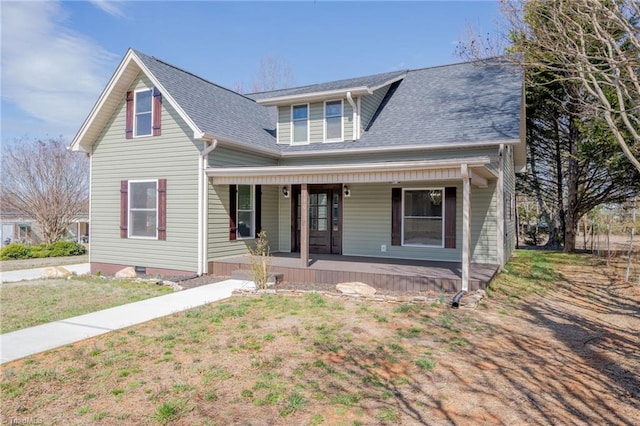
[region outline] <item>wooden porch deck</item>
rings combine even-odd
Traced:
[[[270,272],[283,274],[283,281],[301,283],[322,283],[333,284],[356,281],[363,282],[377,289],[402,292],[430,291],[435,292],[455,292],[461,290],[461,264],[457,262],[443,262],[332,255],[311,254],[308,268],[301,268],[299,253],[277,253],[272,255]],[[208,273],[218,276],[231,276],[232,272],[239,270],[249,270],[250,259],[247,255],[223,258],[209,263]],[[468,290],[484,289],[498,270],[498,265],[472,264]]]

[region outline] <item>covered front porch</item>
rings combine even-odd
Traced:
[[[398,292],[454,292],[462,289],[462,266],[460,262],[444,262],[352,256],[317,254],[311,254],[307,268],[300,265],[300,253],[276,253],[271,256],[269,272],[283,275],[283,280],[287,282],[337,284],[343,282],[363,282],[377,289]],[[223,258],[210,262],[208,273],[218,276],[229,276],[237,270],[249,270],[250,260],[248,255]],[[470,267],[469,290],[484,289],[498,270],[498,265],[472,263]]]
[[[492,208],[496,184],[488,182],[498,177],[488,165],[493,161],[486,156],[439,160],[400,161],[330,165],[296,166],[214,167],[206,168],[206,174],[219,193],[224,193],[229,184],[230,199],[221,203],[236,206],[235,189],[239,185],[261,185],[256,203],[261,206],[262,230],[267,222],[270,230],[275,229],[276,251],[271,268],[272,272],[284,274],[286,281],[303,283],[312,282],[333,284],[348,281],[362,281],[375,287],[398,291],[452,291],[485,288],[500,264],[495,253],[495,239]],[[424,203],[433,205],[434,230],[429,236],[434,240],[417,240],[405,229],[414,224],[412,216],[403,212],[404,194],[421,192],[430,195],[427,191],[434,192],[438,199]],[[249,258],[237,252],[218,257],[210,256],[206,270],[211,274],[227,276],[236,270],[247,269]],[[472,234],[471,186],[480,191],[482,203],[477,203],[474,238]],[[231,247],[238,234],[237,212],[229,211],[231,243],[224,247]],[[251,238],[249,231],[242,244]]]

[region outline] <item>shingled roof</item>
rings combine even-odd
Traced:
[[[250,143],[267,149],[276,150],[275,130],[277,118],[275,108],[258,105],[254,100],[206,80],[158,59],[137,51],[133,51],[170,94],[185,112],[203,132],[232,141]]]
[[[117,79],[117,71],[72,143],[73,149],[87,149],[99,135],[100,130],[127,89],[128,85],[140,68],[130,63],[138,61],[168,93],[182,111],[196,134],[206,134],[232,143],[236,142],[274,155],[334,151],[345,151],[384,147],[436,147],[495,143],[518,140],[520,129],[523,78],[521,69],[500,58],[406,71],[397,71],[274,91],[243,95],[218,85],[142,52],[129,50],[119,68],[122,72],[126,71],[127,78]],[[362,94],[382,86],[390,87],[378,110],[359,140],[327,144],[319,143],[296,145],[277,144],[275,135],[277,118],[276,106],[259,105],[266,99],[275,99],[279,102],[286,102],[287,97],[306,96],[355,89]]]
[[[348,141],[343,143],[296,145],[279,145],[282,152],[330,151],[381,147],[406,146],[438,146],[451,144],[452,148],[461,143],[468,145],[519,139],[523,80],[521,69],[512,65],[503,59],[498,59],[449,65],[408,71],[402,80],[393,84],[373,121],[358,141]]]
[[[269,98],[274,98],[323,92],[341,90],[347,90],[352,88],[365,87],[374,89],[399,79],[407,72],[405,71],[396,71],[394,72],[382,73],[373,75],[340,80],[304,86],[257,93],[248,94],[247,96],[256,100],[261,100]]]

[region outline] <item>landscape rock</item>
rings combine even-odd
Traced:
[[[348,282],[344,283],[340,283],[336,285],[336,288],[340,293],[348,295],[355,295],[372,296],[376,293],[376,289],[364,283],[360,282]]]
[[[115,274],[116,279],[117,278],[136,278],[137,274],[134,267],[127,267],[123,269],[122,269]]]
[[[63,278],[71,276],[71,272],[70,271],[63,267],[58,266],[55,266],[51,267],[47,267],[43,270],[42,277],[47,279],[50,278]]]

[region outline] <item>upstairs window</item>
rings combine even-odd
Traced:
[[[292,139],[293,143],[304,143],[309,141],[309,126],[308,122],[309,112],[309,108],[307,104],[303,105],[296,105],[292,107],[293,137]]]
[[[325,141],[343,141],[343,128],[342,124],[343,108],[343,104],[341,100],[337,101],[325,102]]]
[[[150,136],[152,133],[152,89],[141,91],[135,93],[135,113],[134,120],[135,136]]]
[[[162,104],[162,96],[158,89],[154,87],[153,89],[146,89],[134,92],[128,90],[126,98],[126,138],[131,139],[135,137],[160,136],[161,132]]]

